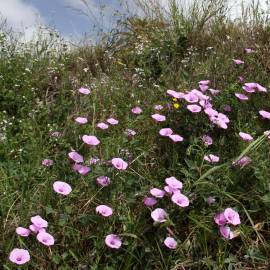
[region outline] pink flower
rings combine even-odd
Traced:
[[[96,136],[88,135],[83,135],[82,138],[83,142],[87,144],[92,146],[96,146],[100,144],[100,142],[97,138]]]
[[[210,136],[206,135],[203,135],[202,138],[204,144],[208,146],[209,146],[213,144],[213,140]]]
[[[189,105],[188,104],[187,109],[193,113],[197,113],[201,111],[201,107],[198,105]]]
[[[245,83],[243,87],[242,87],[244,91],[248,92],[249,93],[254,93],[256,91],[257,85],[256,83]]]
[[[189,201],[188,197],[187,197],[179,192],[177,192],[173,194],[171,198],[172,202],[173,202],[179,206],[182,207],[187,207],[189,205]]]
[[[24,237],[28,237],[30,235],[31,231],[29,229],[22,227],[17,227],[16,229],[16,233],[21,236]]]
[[[88,162],[89,165],[93,165],[98,163],[99,160],[100,162],[100,159],[98,158],[91,158]]]
[[[140,107],[136,106],[137,107],[132,108],[132,110],[131,110],[133,114],[141,114],[142,113],[142,109]]]
[[[88,174],[91,170],[90,167],[85,166],[80,164],[74,164],[72,167],[73,170],[84,176]]]
[[[175,239],[171,237],[167,237],[164,241],[165,246],[169,248],[170,249],[176,249],[177,247],[177,243]]]
[[[172,188],[173,189],[182,189],[183,185],[181,181],[180,181],[174,177],[173,176],[165,179],[166,184]]]
[[[46,232],[42,232],[42,231],[38,233],[37,236],[37,240],[43,244],[47,246],[51,246],[54,245],[54,237],[50,234]]]
[[[135,136],[136,135],[136,131],[135,131],[131,129],[126,129],[125,132],[126,135],[130,137]]]
[[[114,234],[110,234],[106,236],[105,241],[106,245],[111,248],[115,249],[119,249],[121,247],[122,243],[122,242],[119,236]]]
[[[112,208],[109,207],[105,205],[100,205],[96,207],[96,212],[100,214],[105,217],[111,216],[113,213],[113,212]]]
[[[109,177],[105,176],[98,176],[96,180],[98,184],[102,186],[106,186],[110,185],[111,181]]]
[[[155,110],[159,111],[163,109],[163,106],[161,105],[155,105],[154,108]]]
[[[215,155],[211,154],[207,155],[204,156],[204,160],[205,160],[211,163],[215,163],[219,162],[219,157]]]
[[[13,249],[9,255],[9,260],[14,263],[20,265],[22,265],[30,261],[30,255],[28,251],[24,249],[20,249],[17,248]]]
[[[29,227],[29,228],[32,232],[36,234],[41,231],[46,231],[45,228],[40,228],[36,226],[33,224],[32,223]]]
[[[183,98],[185,94],[180,92],[177,92],[173,90],[167,90],[167,94],[173,97],[174,98],[178,99]]]
[[[232,164],[235,166],[245,167],[246,166],[252,161],[251,158],[247,157],[249,156],[245,156],[240,159],[233,162]]]
[[[224,215],[224,212],[221,212],[219,213],[214,216],[214,220],[217,225],[221,226],[226,224],[227,222],[227,221]]]
[[[230,105],[226,104],[224,107],[224,111],[229,112],[231,112],[232,109]]]
[[[53,188],[55,192],[66,196],[66,195],[70,194],[70,193],[72,190],[71,186],[68,184],[64,182],[60,181],[57,181],[53,183]]]
[[[267,89],[259,84],[257,83],[256,82],[257,88],[257,90],[260,92],[267,92]]]
[[[243,94],[239,93],[235,93],[235,96],[240,100],[248,100],[249,98],[249,97]]]
[[[234,235],[229,226],[221,226],[219,229],[220,232],[222,236],[226,239],[230,239],[234,238]]]
[[[81,94],[88,95],[91,93],[90,89],[86,88],[82,88],[84,87],[81,88],[78,90]]]
[[[111,162],[114,167],[119,170],[126,170],[128,166],[128,165],[125,161],[120,158],[113,158]]]
[[[157,188],[152,188],[150,191],[151,195],[157,198],[163,198],[165,194],[165,191]]]
[[[208,90],[209,86],[207,85],[200,84],[199,87],[202,92],[206,92]]]
[[[201,80],[200,82],[199,80],[199,85],[208,85],[210,82],[210,80]]]
[[[164,128],[160,130],[159,133],[161,136],[169,136],[173,134],[173,130],[169,128]]]
[[[153,197],[146,197],[144,200],[144,204],[149,207],[154,206],[157,202],[157,200]]]
[[[31,217],[31,221],[36,227],[41,228],[46,228],[48,226],[48,222],[38,215],[37,215],[33,217]]]
[[[244,49],[247,54],[250,54],[255,52],[256,51],[250,48],[246,48]]]
[[[239,132],[239,136],[245,141],[252,141],[253,139],[253,138],[250,134],[242,132]]]
[[[244,64],[244,61],[237,59],[233,59],[234,63],[237,65]]]
[[[83,156],[82,156],[78,153],[74,151],[73,151],[68,154],[69,158],[73,160],[74,162],[78,163],[82,163],[84,161]]]
[[[109,128],[109,125],[105,124],[107,123],[101,122],[97,124],[97,127],[104,130]]]
[[[179,192],[179,189],[175,189],[168,185],[164,186],[165,193],[166,192],[171,195],[177,192]]]
[[[204,108],[205,115],[206,113],[209,117],[218,116],[218,111],[217,111],[210,107],[209,107],[205,109]]]
[[[87,118],[83,117],[77,117],[76,119],[75,117],[75,122],[77,122],[79,124],[86,124],[88,122]]]
[[[226,222],[235,226],[241,224],[240,217],[238,213],[231,208],[226,208],[224,211],[224,216],[226,219],[228,221]]]
[[[53,160],[48,159],[44,159],[42,162],[42,166],[43,165],[47,167],[52,166],[54,164]]]
[[[113,118],[110,118],[106,120],[109,124],[113,125],[117,125],[119,122],[119,121]]]
[[[168,215],[164,209],[161,208],[157,208],[151,212],[151,216],[154,221],[160,223],[162,223],[166,221],[168,216]]]
[[[181,142],[185,139],[184,138],[177,134],[173,134],[168,136],[173,142]]]
[[[166,120],[166,117],[163,115],[158,114],[154,114],[153,113],[152,118],[158,122],[162,122]]]
[[[259,113],[263,118],[270,119],[270,112],[262,110],[260,110]]]
[[[197,103],[199,100],[198,96],[195,94],[191,92],[187,94],[184,96],[184,98],[185,100],[190,103]]]

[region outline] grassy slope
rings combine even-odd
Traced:
[[[256,81],[269,88],[268,36],[270,31],[262,26],[248,31],[240,25],[213,22],[207,35],[204,30],[190,31],[188,23],[182,32],[175,26],[172,30],[166,23],[155,20],[144,22],[136,20],[130,22],[128,35],[120,35],[119,43],[106,53],[102,47],[94,49],[83,48],[74,52],[64,52],[61,43],[59,49],[61,53],[56,56],[46,44],[35,53],[32,48],[18,53],[17,48],[8,47],[1,52],[0,73],[1,134],[6,134],[0,142],[0,210],[2,227],[0,259],[5,269],[18,269],[7,260],[9,252],[16,247],[24,247],[30,251],[33,260],[24,269],[267,269],[269,250],[269,144],[266,140],[252,148],[248,154],[253,160],[249,166],[240,170],[229,164],[249,146],[239,139],[238,132],[245,131],[257,138],[270,127],[269,121],[261,119],[258,114],[259,109],[269,110],[269,94],[260,93],[255,95],[246,103],[237,101],[233,93],[241,91],[242,84],[238,80],[238,76],[243,75],[247,81]],[[222,130],[210,124],[205,116],[188,114],[184,102],[180,102],[180,109],[172,107],[173,101],[166,94],[167,89],[174,88],[180,91],[194,89],[200,79],[211,79],[213,88],[222,90],[221,94],[214,98],[215,107],[222,112],[225,104],[232,105],[232,111],[228,114],[231,121],[227,130]],[[143,199],[151,187],[163,187],[165,178],[173,174],[184,183],[183,191],[190,199],[191,205],[184,209],[174,206],[168,197],[159,201],[158,206],[166,209],[170,217],[170,222],[155,226],[150,216],[151,210],[143,206]],[[72,148],[84,154],[85,160],[98,156],[104,162],[117,155],[130,163],[129,170],[119,173],[106,164],[92,166],[92,171],[84,178],[71,170],[67,154]],[[15,234],[16,226],[29,226],[31,215],[42,215],[49,223],[48,231],[56,238],[56,245],[49,249],[37,242],[33,236],[25,239]],[[239,236],[231,241],[222,239],[213,220],[213,215],[227,207],[236,207],[243,223],[239,226]],[[214,166],[201,162],[205,153],[218,154],[225,166],[201,179],[202,175]],[[173,144],[158,135],[160,127],[170,127],[185,138],[183,143]],[[52,191],[52,183],[56,180],[66,181],[72,185],[73,191],[70,196],[63,198]],[[120,234],[123,240],[123,247],[118,251],[108,249],[104,243],[104,236],[114,232]],[[163,112],[167,117],[165,124],[155,124],[151,118],[155,103],[167,106]],[[79,138],[84,134],[95,134],[101,141],[101,145],[93,149],[87,148]],[[96,130],[96,123],[110,116],[119,119],[120,123],[106,131]],[[95,208],[99,204],[107,204],[113,207],[115,213],[109,220],[96,215]],[[179,241],[177,251],[170,251],[164,247],[163,240],[170,233]],[[96,185],[95,178],[100,175],[109,175],[113,185],[102,189]],[[200,136],[207,132],[214,138],[214,145],[208,148],[201,143]],[[74,123],[74,116],[87,116],[90,122],[83,127]],[[93,90],[90,96],[80,96],[76,90],[82,86],[88,86]],[[136,105],[141,105],[144,114],[138,116],[132,115],[129,110]],[[138,134],[130,140],[123,134],[126,128],[133,128]],[[40,162],[45,158],[52,158],[56,163],[50,168],[43,167]],[[245,66],[234,67],[232,57],[245,60]],[[256,48],[256,54],[245,55],[243,49],[250,46]],[[206,203],[207,196],[216,196],[216,203],[210,206]],[[52,131],[60,131],[64,135],[57,139],[49,136]],[[3,35],[2,44],[7,44]]]

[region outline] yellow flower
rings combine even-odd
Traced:
[[[171,99],[175,102],[178,100],[175,98]]]
[[[180,106],[180,104],[176,103],[173,104],[174,108],[178,109]]]

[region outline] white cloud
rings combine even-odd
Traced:
[[[15,31],[24,32],[26,40],[30,40],[34,34],[37,30],[39,25],[43,24],[45,20],[41,15],[38,9],[31,5],[26,3],[22,0],[0,0],[0,14],[2,18],[6,20],[8,26],[13,28]]]

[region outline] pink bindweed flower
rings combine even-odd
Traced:
[[[245,62],[239,59],[233,59],[233,62],[237,65],[245,64],[243,63]]]
[[[92,92],[91,91],[90,89],[81,87],[78,91],[82,94],[87,95],[88,95]]]
[[[30,261],[30,255],[28,251],[24,249],[20,249],[17,248],[13,249],[9,255],[9,260],[14,263],[20,265],[22,265]]]
[[[244,51],[248,54],[254,53],[256,51],[254,49],[250,48],[245,48]]]
[[[115,249],[119,249],[121,247],[122,243],[122,242],[119,236],[114,234],[110,234],[106,236],[105,240],[105,244],[109,247]]]
[[[214,220],[217,225],[221,226],[226,224],[227,222],[227,221],[224,215],[224,212],[219,212],[221,213],[217,213],[214,217]]]
[[[144,200],[144,204],[149,207],[154,206],[157,202],[157,200],[153,197],[146,197]]]
[[[184,97],[185,100],[190,103],[197,103],[199,100],[198,96],[194,93],[190,92],[191,93],[186,94]]]
[[[83,156],[78,153],[74,151],[73,151],[68,154],[69,158],[73,160],[74,162],[78,163],[82,163],[84,161]]]
[[[42,232],[42,231],[38,233],[37,236],[37,240],[43,244],[47,246],[51,246],[54,245],[54,241],[55,241],[53,236],[50,234],[46,232]]]
[[[231,224],[235,226],[241,224],[240,217],[238,213],[236,211],[231,208],[226,208],[224,211],[224,216],[226,219],[227,223]]]
[[[96,211],[99,215],[100,214],[105,217],[111,216],[113,213],[113,212],[112,208],[109,207],[105,205],[100,205],[96,207]]]
[[[161,105],[155,105],[154,108],[155,110],[159,111],[163,109],[163,106]]]
[[[105,121],[108,121],[106,122],[112,125],[116,125],[120,122],[116,119],[113,118],[109,118]]]
[[[203,93],[207,91],[209,87],[210,86],[206,85],[200,84],[199,87],[200,89]]]
[[[163,198],[165,194],[165,191],[157,188],[152,188],[150,191],[151,195],[157,198]]]
[[[30,235],[31,231],[29,229],[22,227],[17,227],[16,229],[16,233],[21,236],[24,237],[28,237]]]
[[[206,85],[210,84],[210,80],[201,80],[200,82],[199,80],[199,85]]]
[[[125,135],[129,136],[127,137],[132,137],[136,135],[137,134],[136,131],[135,131],[131,129],[126,129],[124,133],[125,133]]]
[[[167,237],[164,241],[165,246],[169,248],[170,249],[176,249],[177,247],[177,242],[174,238],[170,237]]]
[[[260,110],[259,113],[262,117],[266,119],[270,119],[270,112],[262,110]]]
[[[41,231],[46,231],[46,229],[44,228],[40,228],[36,226],[33,224],[32,223],[29,227],[30,231],[36,234]]]
[[[91,158],[88,162],[89,165],[94,165],[96,164],[101,160],[98,158],[93,157],[94,158]]]
[[[257,83],[256,82],[257,88],[257,90],[260,92],[267,92],[267,89],[261,85]]]
[[[48,226],[48,222],[41,217],[42,216],[37,215],[33,217],[31,217],[31,221],[33,224],[34,225],[38,228],[46,228]]]
[[[181,92],[177,92],[173,90],[167,90],[167,94],[173,97],[174,98],[179,99],[183,98],[185,94]]]
[[[46,166],[47,167],[52,166],[54,163],[54,161],[49,159],[45,159],[42,161],[42,165]]]
[[[154,114],[153,113],[152,118],[158,122],[162,122],[166,120],[166,117],[163,115],[158,114]]]
[[[210,163],[215,163],[219,162],[219,157],[215,155],[211,154],[207,155],[205,155],[204,158],[204,160],[208,161]]]
[[[88,123],[88,122],[87,118],[83,117],[77,117],[76,119],[75,117],[75,122],[77,122],[79,124],[84,124]]]
[[[254,93],[256,91],[257,85],[256,83],[245,83],[243,87],[242,87],[244,91],[248,92],[249,93]]]
[[[154,221],[160,223],[166,222],[167,218],[168,218],[168,214],[167,213],[164,209],[160,208],[157,208],[151,212],[151,216]]]
[[[253,139],[253,138],[250,134],[242,132],[239,132],[239,136],[245,141],[252,141]]]
[[[169,194],[171,195],[177,192],[179,192],[179,189],[175,189],[169,186],[170,185],[165,185],[167,186],[164,186],[164,191]]]
[[[92,146],[96,146],[100,144],[100,142],[96,136],[88,135],[83,135],[82,138],[83,142],[87,144],[88,145]]]
[[[218,116],[218,111],[217,111],[210,107],[204,109],[205,115],[206,113],[209,117]]]
[[[128,166],[127,162],[126,162],[120,158],[113,158],[111,162],[114,167],[119,170],[126,170]]]
[[[226,239],[233,239],[234,237],[234,235],[229,226],[220,226],[219,230],[221,235]]]
[[[189,206],[189,201],[188,197],[187,197],[179,192],[177,192],[173,194],[171,198],[172,202],[173,202],[179,206],[181,207],[185,207]]]
[[[181,142],[185,139],[183,137],[177,134],[173,134],[168,136],[173,142]]]
[[[213,140],[210,136],[205,134],[205,135],[202,136],[202,140],[205,145],[208,146],[212,145],[213,144]]]
[[[237,166],[244,167],[246,166],[252,161],[250,157],[246,156],[245,156],[240,159],[233,162],[232,165]]]
[[[110,185],[111,181],[111,179],[109,177],[105,176],[98,176],[96,180],[98,184],[102,186],[106,186]]]
[[[132,108],[131,112],[134,114],[141,114],[142,113],[142,109],[140,107],[136,106],[137,107]]]
[[[173,176],[165,179],[166,184],[172,188],[173,189],[182,189],[183,185],[182,182],[177,179]]]
[[[173,134],[173,130],[169,128],[164,128],[160,130],[159,133],[161,136],[169,136]]]
[[[199,113],[201,111],[201,107],[198,105],[189,105],[188,104],[187,109],[193,113]]]
[[[57,181],[53,183],[53,188],[55,192],[66,196],[67,195],[69,195],[71,193],[72,189],[70,185],[64,182],[60,181]]]
[[[97,124],[97,127],[104,130],[109,128],[109,125],[105,124],[107,123],[101,122]]]
[[[249,99],[249,97],[243,94],[239,93],[235,93],[235,96],[240,100],[244,101]]]
[[[76,164],[76,163],[72,165],[72,169],[76,172],[77,172],[82,175],[84,176],[88,174],[91,170],[91,168],[90,167],[79,164]]]

